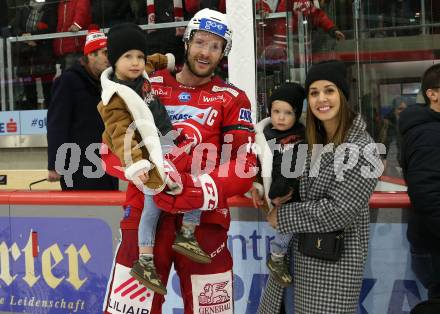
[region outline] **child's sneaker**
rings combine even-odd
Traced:
[[[285,287],[289,286],[292,282],[292,277],[289,272],[286,264],[284,258],[273,258],[272,254],[270,254],[268,259],[267,260],[267,266],[270,272],[270,273],[274,278],[282,287]]]
[[[185,256],[195,262],[205,264],[211,263],[211,259],[209,255],[202,250],[193,233],[189,234],[188,236],[184,236],[180,231],[176,236],[176,238],[172,246],[173,250]]]
[[[142,284],[148,288],[159,294],[163,295],[167,294],[166,288],[162,283],[156,271],[154,263],[152,258],[145,258],[141,257],[140,259],[136,261],[130,271],[130,275],[138,280]]]

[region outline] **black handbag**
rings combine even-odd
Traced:
[[[306,256],[332,261],[337,261],[340,259],[344,246],[344,233],[343,229],[338,231],[331,232],[325,233],[302,233],[298,234],[298,251]]]

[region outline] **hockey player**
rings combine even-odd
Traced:
[[[102,101],[97,107],[105,126],[103,140],[118,157],[125,169],[125,177],[129,179],[147,194],[144,199],[144,208],[140,220],[138,237],[139,247],[139,260],[135,262],[130,274],[137,279],[147,287],[158,293],[166,294],[166,289],[158,278],[153,260],[153,252],[155,229],[160,213],[148,192],[162,191],[165,162],[160,159],[160,150],[166,159],[170,154],[177,155],[177,151],[188,149],[192,142],[185,142],[173,141],[172,125],[165,108],[153,95],[146,71],[146,62],[147,40],[145,34],[138,25],[131,23],[124,23],[113,26],[109,31],[108,40],[108,56],[111,67],[104,71],[101,77],[101,84],[103,88]],[[197,262],[210,262],[209,256],[201,250],[194,236],[194,230],[200,219],[200,210],[195,210],[185,213],[182,224],[182,229],[176,238],[174,249]],[[136,125],[136,135],[130,139],[130,147],[126,147],[126,136],[134,133],[130,126]],[[179,188],[179,184],[170,184],[169,189],[176,193]],[[185,172],[191,169],[179,168],[178,171]],[[168,54],[165,58],[173,60],[173,56]],[[145,145],[139,145],[141,138]],[[157,131],[162,135],[159,140]],[[171,62],[172,69],[175,62]]]
[[[154,197],[155,202],[163,211],[158,224],[154,252],[154,261],[162,281],[166,285],[172,263],[179,277],[185,313],[233,313],[232,268],[232,258],[227,248],[227,233],[230,222],[230,216],[226,201],[231,196],[243,194],[251,188],[255,171],[256,158],[253,152],[254,134],[249,101],[244,92],[212,75],[222,58],[229,53],[232,43],[231,32],[225,14],[205,8],[198,12],[190,21],[184,35],[185,49],[185,63],[183,69],[175,77],[167,71],[160,71],[151,76],[152,90],[166,108],[174,128],[183,136],[196,143],[190,154],[182,154],[172,162],[191,164],[191,173],[180,173],[182,193],[174,196],[162,191]],[[124,308],[136,313],[161,313],[164,296],[143,290],[129,274],[130,267],[138,257],[137,240],[137,229],[143,202],[143,195],[133,184],[129,184],[126,196],[124,217],[121,222],[122,236],[116,255],[104,306],[104,313],[120,313]],[[174,252],[172,248],[176,233],[181,226],[182,213],[197,208],[202,209],[201,222],[194,232],[201,248],[211,256],[211,264],[196,263]],[[118,159],[110,153],[103,156],[108,172],[123,177],[118,169]]]

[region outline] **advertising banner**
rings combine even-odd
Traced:
[[[99,219],[81,218],[52,218],[0,217],[0,311],[20,313],[102,313],[102,305],[113,258],[112,245],[112,233],[107,223]],[[358,314],[390,313],[397,314],[407,314],[414,305],[426,298],[426,292],[416,280],[410,268],[410,259],[408,245],[405,237],[406,225],[394,223],[376,223],[371,225],[370,249],[360,298]],[[263,222],[232,221],[229,234],[228,245],[234,257],[234,313],[256,313],[261,295],[268,277],[266,259],[269,252],[269,244],[275,233]],[[173,270],[168,283],[168,292],[162,313],[182,314],[183,310],[178,278]],[[122,307],[114,304],[115,311],[122,314],[131,313],[133,307]],[[147,302],[151,297],[147,290],[142,296]],[[230,283],[230,279],[221,278],[221,282]],[[225,307],[226,314],[232,309]]]
[[[78,218],[24,217],[0,217],[0,311],[20,313],[101,313],[102,305],[113,256],[112,247],[112,232],[106,223],[99,219]]]
[[[421,300],[426,298],[426,291],[416,279],[410,268],[410,258],[408,244],[406,237],[406,224],[388,223],[376,223],[370,225],[370,244],[369,255],[365,271],[358,310],[358,314],[375,314],[379,313],[398,314],[409,314],[410,310]],[[264,222],[240,222],[234,220],[231,224],[228,246],[233,254],[234,262],[234,313],[256,314],[261,295],[268,277],[268,271],[265,265],[267,256],[269,252],[269,243],[273,238],[274,234],[272,229]],[[165,304],[164,313],[183,314],[183,306],[179,294],[179,284],[177,276],[173,272],[171,282],[168,286],[168,293]]]
[[[19,120],[19,112],[17,111],[2,111],[4,112],[0,112],[0,136],[7,135],[19,135],[20,131]]]
[[[25,111],[20,111],[20,134],[24,135],[46,134],[47,130],[47,110],[27,110]]]

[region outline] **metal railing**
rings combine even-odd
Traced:
[[[84,31],[72,32],[68,32],[52,33],[41,35],[20,36],[10,37],[6,38],[7,77],[8,93],[8,108],[6,107],[5,92],[5,84],[2,84],[2,111],[8,110],[14,110],[14,82],[13,71],[14,69],[12,61],[12,44],[22,42],[43,40],[60,38],[84,36],[88,33],[85,29]],[[188,21],[182,21],[180,22],[174,22],[154,24],[139,25],[144,30],[151,30],[184,27],[188,24]],[[2,82],[4,82],[4,64],[0,64],[1,68]],[[3,61],[3,39],[1,45],[2,63]],[[109,28],[106,28],[102,31],[108,32]]]
[[[20,36],[10,37],[4,39],[0,38],[0,69],[1,91],[1,111],[14,110],[14,68],[12,60],[12,44],[21,42],[60,38],[84,36],[88,33],[84,30],[77,32],[71,32],[53,33],[41,35]],[[419,28],[423,30],[423,34],[425,33],[427,28],[440,27],[440,23],[422,23],[424,24],[414,25],[389,27],[362,29],[356,31],[362,33],[366,32],[400,30],[412,29]],[[184,21],[180,22],[175,22],[139,25],[144,30],[154,30],[171,28],[184,27],[187,25],[188,21]],[[263,17],[256,15],[256,19],[261,21],[288,17],[286,12],[270,13]],[[4,48],[6,42],[6,66],[4,62]],[[343,30],[344,33],[349,33],[357,30]],[[108,33],[108,27],[102,30]],[[6,92],[8,95],[8,99],[6,102]],[[6,90],[6,86],[8,86],[7,93]]]

